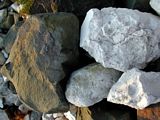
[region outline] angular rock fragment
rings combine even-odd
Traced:
[[[113,69],[109,69],[105,68],[99,64],[95,63],[97,64],[92,64],[78,70],[73,73],[67,86],[66,92],[65,94],[68,101],[73,104],[80,107],[85,107],[90,106],[104,99],[105,98],[107,98],[108,93],[113,84],[118,80],[121,74],[122,73]]]
[[[160,0],[150,0],[150,5],[160,16]]]
[[[126,72],[122,74],[122,75],[116,84],[114,84],[112,88],[111,88],[107,98],[107,100],[114,103],[127,105],[136,109],[142,109],[150,105],[155,103],[160,102],[160,88],[159,90],[160,82],[160,72],[145,72],[141,71],[136,68],[132,68],[134,69],[129,70]]]
[[[160,57],[160,19],[157,17],[149,13],[143,13],[136,10],[132,10],[123,8],[105,8],[100,10],[96,9],[92,9],[88,12],[84,21],[81,28],[80,46],[90,53],[90,55],[95,58],[96,61],[100,63],[105,67],[109,68],[113,68],[121,71],[125,71],[135,67],[140,69],[145,67],[147,63]]]
[[[78,36],[79,26],[78,21],[76,17],[72,14],[68,13],[59,13],[55,14],[47,13],[45,14],[39,14],[34,16],[30,16],[25,22],[19,29],[17,34],[16,39],[11,49],[10,55],[8,59],[8,63],[5,64],[2,69],[2,73],[10,80],[12,81],[16,89],[17,94],[23,103],[32,109],[36,111],[50,113],[57,112],[61,112],[68,111],[68,105],[65,100],[63,94],[59,85],[59,82],[65,77],[65,73],[64,69],[70,65],[75,63],[78,55],[78,42],[79,34]]]

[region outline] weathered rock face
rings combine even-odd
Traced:
[[[20,21],[18,22],[11,27],[8,32],[4,38],[2,44],[3,42],[2,46],[8,54],[9,54],[12,47],[15,41],[17,36],[18,30],[23,23],[23,22]]]
[[[150,0],[150,5],[160,16],[160,0]]]
[[[78,55],[78,50],[77,48],[78,44],[78,40],[79,34],[78,36],[79,27],[77,18],[73,14],[65,13],[51,14],[41,14],[34,16],[30,16],[20,28],[17,34],[16,41],[12,47],[8,61],[9,63],[5,64],[2,68],[2,72],[8,79],[12,81],[15,87],[21,101],[29,107],[36,111],[43,112],[60,112],[69,110],[67,105],[60,87],[58,83],[64,78],[65,74],[64,70],[65,66],[69,66],[70,64],[74,64]]]
[[[139,12],[140,11],[126,9],[122,8],[105,8],[101,10],[96,9],[92,9],[88,12],[84,21],[81,28],[80,46],[90,53],[90,55],[95,58],[96,61],[100,63],[105,67],[112,68],[122,71],[125,71],[134,67],[140,68],[144,68],[146,64],[151,61],[160,57],[160,33],[159,35],[160,29],[160,19],[152,14]]]
[[[159,90],[160,82],[160,72],[144,72],[135,68],[133,69],[132,69],[123,74],[122,75],[118,81],[111,89],[107,97],[108,101],[115,103],[127,105],[134,108],[138,109],[142,109],[154,103],[160,102],[160,88]]]
[[[122,73],[113,69],[109,69],[105,68],[99,64],[91,64],[74,72],[71,77],[69,82],[67,86],[66,93],[66,97],[68,101],[77,106],[82,107],[90,106],[100,101],[105,98],[107,98],[108,93],[113,84],[118,80],[121,74]]]

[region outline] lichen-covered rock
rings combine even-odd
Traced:
[[[150,5],[160,16],[160,0],[150,0]]]
[[[81,28],[80,45],[83,48],[88,51],[91,56],[94,57],[97,62],[101,63],[104,67],[113,68],[121,71],[125,71],[134,67],[139,68],[144,68],[147,63],[160,57],[160,19],[152,14],[139,12],[140,11],[121,8],[105,8],[101,10],[96,9],[92,9],[88,12],[84,21]]]
[[[112,88],[111,88],[107,98],[107,100],[114,103],[127,105],[134,108],[138,109],[142,109],[150,105],[155,103],[160,102],[160,88],[159,90],[160,82],[160,72],[145,72],[141,71],[136,68],[132,68],[134,69],[129,70],[126,72],[122,74],[122,75],[116,84],[114,84]]]
[[[69,82],[67,86],[66,92],[65,94],[68,101],[73,104],[80,107],[85,107],[90,106],[98,102],[99,102],[105,98],[107,98],[108,93],[113,84],[118,80],[121,74],[122,73],[113,69],[109,69],[105,68],[99,64],[95,63],[97,64],[92,64],[80,69],[76,71],[72,74]]]
[[[58,83],[65,77],[65,73],[64,69],[72,64],[74,64],[77,59],[78,53],[78,42],[79,34],[78,36],[79,26],[78,21],[76,17],[72,14],[68,13],[59,13],[55,14],[47,13],[45,14],[39,14],[34,16],[30,16],[23,24],[19,29],[16,39],[11,49],[10,55],[8,59],[8,63],[5,64],[2,68],[2,72],[8,79],[12,81],[15,87],[19,97],[23,103],[35,111],[52,113],[55,112],[61,112],[68,111],[68,106],[64,98],[64,96]]]

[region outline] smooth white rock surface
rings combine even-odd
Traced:
[[[107,98],[108,101],[119,104],[123,104],[134,108],[137,109],[143,109],[148,106],[155,103],[160,102],[160,72],[145,72],[141,71],[136,68],[133,68],[133,69],[126,71],[128,72],[123,73],[118,82],[114,84],[112,88],[111,88]]]
[[[160,18],[149,13],[143,13],[136,10],[132,10],[124,8],[114,8],[108,7],[110,8],[104,8],[100,10],[94,9],[89,10],[86,16],[81,28],[80,43],[80,47],[84,48],[93,57],[94,57],[97,62],[101,63],[104,67],[118,69],[116,70],[125,71],[135,67],[140,69],[145,67],[147,63],[160,57]]]
[[[67,88],[65,94],[68,101],[76,106],[83,107],[87,107],[99,102],[105,98],[107,98],[108,93],[113,84],[118,80],[121,75],[121,72],[118,71],[113,69],[109,69],[105,68],[99,64],[95,63],[82,68],[72,73],[71,77],[68,84],[67,83]]]
[[[160,16],[160,0],[150,0],[150,5]]]

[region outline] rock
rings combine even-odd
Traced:
[[[160,116],[160,111],[159,113],[160,109],[160,103],[156,103],[158,104],[152,105],[142,110],[138,110],[137,113],[137,120],[159,120]]]
[[[0,100],[0,108],[3,108],[4,107],[3,103],[3,99],[1,97]]]
[[[91,114],[92,114],[90,110],[88,109],[90,108],[84,107],[82,108],[78,108],[77,112],[77,116],[76,120],[93,120]]]
[[[150,0],[150,5],[160,16],[160,0]]]
[[[99,64],[92,64],[90,65],[89,65],[76,71],[72,74],[68,84],[67,87],[65,94],[68,101],[73,104],[77,106],[82,107],[90,106],[104,99],[105,98],[107,98],[108,93],[113,84],[118,80],[121,74],[122,73],[113,69],[108,69],[103,67]]]
[[[26,116],[25,116],[24,120],[41,120],[41,118],[42,114],[37,112],[32,111],[31,114],[30,114]],[[43,120],[43,119],[42,118],[42,120]]]
[[[2,22],[5,18],[7,15],[7,9],[2,9],[4,10],[0,10],[0,23],[2,23]]]
[[[4,81],[0,86],[0,97],[4,99],[4,100],[3,104],[6,105],[10,105],[15,104],[18,98],[18,96],[17,95],[12,93],[12,92],[9,88],[9,82],[8,81]]]
[[[4,64],[6,60],[2,52],[0,52],[0,66],[4,66],[2,65]]]
[[[4,38],[3,43],[3,48],[5,48],[5,51],[9,54],[14,42],[15,42],[17,36],[18,30],[21,26],[23,23],[24,22],[20,21],[18,22],[11,27],[8,32]]]
[[[78,41],[79,35],[78,21],[76,17],[72,14],[68,13],[60,13],[54,14],[50,13],[46,14],[39,14],[34,16],[30,16],[20,28],[19,28],[16,39],[11,49],[10,55],[8,59],[9,62],[2,67],[2,72],[8,79],[12,81],[16,89],[18,95],[22,102],[29,107],[35,111],[47,113],[64,112],[68,111],[68,105],[61,90],[59,83],[66,75],[65,69],[66,70],[77,61],[78,51]]]
[[[73,12],[73,13],[77,15],[75,16],[85,16],[87,11],[91,9],[92,8],[97,8],[97,7],[99,8],[113,6],[115,2],[115,0],[97,0],[99,1],[95,0],[77,0],[79,1],[75,0],[60,0],[56,3],[58,4],[58,10],[60,11]]]
[[[8,13],[7,16],[6,15],[0,24],[0,29],[6,29],[6,30],[10,29],[10,28],[14,23],[14,15]]]
[[[141,71],[136,68],[132,68],[134,69],[129,70],[126,72],[122,74],[122,75],[116,84],[114,84],[110,91],[108,95],[107,100],[114,103],[127,105],[136,109],[143,109],[151,104],[153,104],[159,102],[160,102],[160,92],[159,88],[160,82],[160,72],[145,72]]]
[[[31,111],[26,105],[22,104],[21,104],[18,109],[23,113],[26,114],[30,111]]]
[[[160,33],[159,35],[160,30],[159,25],[160,27],[160,19],[152,14],[139,12],[140,11],[121,8],[103,8],[102,10],[92,9],[88,12],[84,21],[81,28],[80,45],[82,48],[89,52],[90,55],[95,58],[96,61],[100,63],[105,67],[109,68],[113,68],[121,71],[125,71],[135,67],[141,69],[145,67],[147,63],[160,57]]]
[[[4,111],[0,110],[0,120],[9,120],[8,116],[7,115]]]
[[[137,9],[141,11],[149,12],[150,8],[149,2],[151,1],[149,0],[122,0],[121,2],[124,4],[123,5],[125,6],[122,6],[130,9]],[[122,1],[125,1],[123,2]]]
[[[56,12],[58,8],[56,7],[58,7],[55,2],[56,0],[34,0],[34,2],[30,9],[30,14],[44,13],[51,12],[55,13]],[[59,1],[60,1],[62,0],[57,0]],[[64,12],[63,10],[62,12]]]
[[[11,0],[4,0],[0,2],[0,10],[8,7],[13,3]]]

